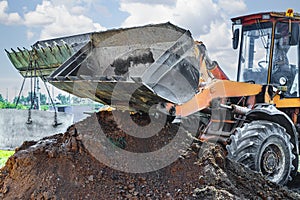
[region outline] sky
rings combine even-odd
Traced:
[[[195,40],[203,41],[212,60],[216,60],[225,72],[231,79],[235,79],[236,68],[237,64],[237,52],[231,48],[232,37],[231,32],[231,23],[230,19],[237,16],[267,11],[285,11],[289,8],[293,8],[295,12],[300,12],[300,4],[298,0],[200,0],[0,0],[0,93],[5,99],[8,95],[9,100],[18,95],[23,79],[10,62],[4,49],[10,50],[11,48],[24,47],[28,48],[37,41],[76,34],[98,31],[122,27],[128,27],[153,23],[169,22],[191,31],[192,35]]]

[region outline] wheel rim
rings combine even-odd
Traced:
[[[282,177],[284,170],[285,159],[283,155],[283,151],[280,148],[280,147],[274,144],[271,144],[266,147],[263,152],[261,158],[260,166],[262,174],[268,177],[269,180],[276,182]]]

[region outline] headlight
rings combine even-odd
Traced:
[[[287,81],[288,80],[284,77],[281,77],[279,80],[279,84],[282,86],[286,85]]]

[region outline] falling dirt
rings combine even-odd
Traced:
[[[195,142],[184,152],[181,157],[168,166],[153,172],[143,173],[127,173],[110,168],[100,162],[91,155],[81,140],[81,134],[78,130],[87,123],[88,119],[74,125],[65,133],[45,138],[39,141],[33,141],[25,142],[7,162],[1,170],[0,177],[0,198],[5,199],[300,199],[300,195],[284,187],[279,186],[266,180],[259,174],[251,171],[227,159],[223,147],[215,144]],[[158,135],[146,140],[136,140],[128,136],[117,126],[109,112],[103,112],[96,115],[101,127],[114,144],[120,146],[126,150],[153,151],[172,139],[177,129],[176,125],[167,123]],[[141,123],[146,123],[149,119],[143,116],[136,115],[132,117]]]

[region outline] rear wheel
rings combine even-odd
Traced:
[[[282,185],[288,182],[291,178],[290,174],[295,168],[292,163],[292,162],[295,157],[292,152],[293,146],[290,140],[290,136],[286,132],[284,128],[276,123],[262,120],[253,121],[248,124],[246,124],[241,128],[237,128],[236,133],[231,136],[231,143],[226,147],[228,152],[228,158],[241,163],[253,170],[259,172],[265,176],[271,181]]]

